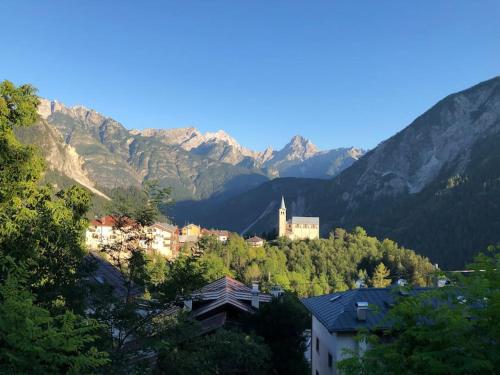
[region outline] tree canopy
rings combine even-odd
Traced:
[[[500,247],[491,247],[487,254],[479,255],[470,267],[472,271],[466,275],[452,275],[452,285],[419,294],[414,297],[401,297],[387,317],[393,327],[380,335],[369,333],[362,333],[359,339],[369,342],[369,349],[364,353],[350,353],[354,356],[341,362],[340,367],[345,374],[374,374],[497,374],[500,367],[500,352],[498,348],[500,337],[500,324],[498,318],[500,311]]]
[[[94,347],[99,326],[96,322],[77,315],[74,311],[82,311],[82,288],[76,287],[82,275],[84,253],[83,236],[87,223],[85,216],[90,200],[89,193],[75,186],[55,193],[50,186],[39,186],[44,165],[35,148],[19,144],[13,132],[14,127],[28,127],[36,121],[38,100],[35,89],[29,85],[16,86],[6,80],[0,84],[0,371],[7,373],[90,373],[107,362],[106,354]]]
[[[421,286],[431,285],[435,269],[429,260],[418,255],[413,251],[400,247],[393,241],[386,239],[382,241],[370,236],[360,227],[350,232],[338,228],[326,239],[299,241],[290,241],[282,238],[277,241],[266,243],[264,247],[251,247],[238,234],[232,234],[226,244],[219,243],[215,238],[205,237],[198,244],[200,252],[199,262],[205,266],[207,279],[211,281],[227,274],[247,284],[258,280],[265,289],[278,284],[286,290],[296,293],[300,296],[317,295],[356,287],[356,283],[361,276],[373,286],[384,287],[401,278],[405,279],[411,284]]]

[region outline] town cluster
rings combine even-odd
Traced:
[[[173,224],[157,222],[149,226],[142,227],[144,240],[141,242],[146,250],[151,250],[169,259],[174,259],[178,256],[180,248],[185,245],[189,246],[196,243],[199,239],[205,236],[213,236],[222,243],[226,243],[230,234],[228,230],[216,230],[203,228],[194,224],[188,224],[180,228]],[[98,219],[92,220],[86,232],[86,241],[87,247],[91,250],[98,250],[105,246],[109,246],[122,240],[123,234],[122,229],[118,227],[116,218],[110,215]]]
[[[212,236],[222,243],[226,243],[230,234],[229,230],[208,229],[192,223],[186,225],[180,228],[174,224],[158,222],[142,228],[144,238],[142,242],[145,249],[153,251],[169,259],[175,259],[183,246],[191,246],[197,243],[201,237]],[[302,217],[294,216],[287,221],[287,211],[284,198],[282,197],[277,219],[278,236],[288,238],[292,240],[311,239],[319,239],[319,217]],[[97,250],[105,246],[109,246],[122,240],[123,232],[118,227],[116,218],[110,215],[92,220],[86,232],[86,245],[91,250]],[[263,247],[266,240],[254,235],[246,240],[249,246],[256,247]]]

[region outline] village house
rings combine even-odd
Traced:
[[[116,229],[117,223],[116,219],[112,215],[108,215],[98,219],[92,220],[89,225],[86,231],[86,243],[88,248],[92,250],[96,250],[103,246],[110,245],[121,239],[122,233]]]
[[[139,244],[146,250],[153,250],[170,259],[174,258],[178,255],[179,247],[179,232],[177,227],[166,223],[156,223],[141,229],[143,238]],[[104,246],[109,246],[123,240],[126,235],[126,226],[124,231],[118,229],[117,219],[110,215],[91,221],[86,231],[86,244],[89,250],[98,250]],[[129,219],[123,219],[131,225],[135,225],[133,221]]]
[[[191,294],[190,298],[184,300],[184,306],[173,309],[169,309],[168,314],[173,314],[183,310],[189,312],[191,317],[200,322],[200,330],[199,334],[205,334],[215,330],[224,326],[238,325],[245,314],[252,314],[256,312],[263,303],[268,303],[272,300],[273,295],[261,292],[258,283],[255,283],[250,287],[228,276],[226,276],[208,284],[199,290]],[[279,296],[280,291],[275,291],[274,295]]]
[[[177,257],[179,249],[179,232],[177,227],[173,225],[165,223],[154,223],[154,224],[145,228],[146,236],[148,239],[146,242],[146,246],[167,258],[170,259]]]
[[[195,224],[192,224],[192,223],[182,227],[181,231],[181,235],[184,236],[194,236],[199,237],[201,234],[201,227]]]
[[[294,216],[289,220],[287,220],[287,211],[284,199],[282,196],[281,205],[278,211],[278,237],[286,237],[292,240],[315,239],[319,239],[319,217],[300,217]]]
[[[203,228],[201,231],[201,235],[204,236],[214,236],[219,242],[223,243],[227,243],[229,236],[229,231],[225,230],[221,230],[207,229]]]
[[[201,234],[201,227],[195,224],[189,224],[181,228],[181,233],[179,237],[179,241],[182,247],[184,245],[191,246],[196,243],[199,239]]]
[[[313,375],[338,374],[337,363],[349,356],[349,352],[355,352],[361,355],[366,349],[366,343],[356,340],[356,336],[360,330],[371,330],[375,332],[381,332],[385,329],[389,328],[387,323],[384,319],[388,311],[394,304],[399,290],[392,288],[361,288],[352,290],[303,299],[302,302],[312,315],[311,344],[311,367]],[[409,292],[399,292],[401,296],[418,293],[429,289],[427,288],[416,288]]]
[[[246,242],[249,246],[254,247],[263,247],[265,242],[264,239],[261,238],[257,236],[253,236],[253,237],[246,239]]]

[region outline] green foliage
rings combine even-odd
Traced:
[[[392,328],[381,336],[372,334],[364,334],[359,338],[370,343],[369,349],[362,356],[355,352],[353,357],[340,363],[340,367],[345,374],[490,374],[496,374],[500,365],[500,351],[498,351],[498,341],[500,337],[500,325],[498,318],[500,311],[500,247],[490,249],[490,254],[478,256],[471,268],[474,272],[466,276],[454,276],[453,285],[414,296],[401,298],[386,318],[392,323]]]
[[[100,327],[95,321],[81,318],[67,310],[62,314],[53,316],[49,311],[36,305],[34,296],[21,285],[13,277],[9,277],[0,287],[0,372],[18,374],[24,373],[37,374],[72,374],[91,373],[108,362],[106,353],[98,351],[93,345],[97,338]]]
[[[388,240],[380,241],[373,237],[368,236],[362,228],[357,228],[350,233],[338,228],[328,239],[304,241],[290,241],[283,239],[269,243],[261,248],[250,247],[240,236],[233,234],[226,245],[208,237],[201,240],[199,246],[203,251],[198,261],[205,269],[205,277],[209,282],[226,275],[232,276],[247,284],[258,280],[265,289],[277,284],[281,285],[285,290],[295,292],[300,296],[320,295],[334,291],[341,291],[353,288],[360,275],[366,283],[370,279],[373,286],[384,287],[400,278],[405,278],[412,284],[422,286],[430,285],[434,269],[428,260],[417,255],[412,251],[399,247],[395,242]]]
[[[294,295],[286,294],[270,302],[262,305],[257,313],[249,317],[246,323],[247,327],[258,335],[262,337],[271,350],[272,356],[272,367],[275,374],[307,374],[310,370],[304,356],[305,348],[305,343],[304,330],[310,327],[310,318],[304,307]]]
[[[269,374],[270,351],[260,338],[237,331],[218,330],[214,334],[200,337],[183,346],[171,348],[160,353],[158,364],[158,373],[172,375],[196,374],[205,375],[222,375],[245,374],[252,375]]]
[[[83,289],[78,287],[84,269],[82,261],[85,254],[83,243],[83,234],[87,224],[85,217],[90,201],[89,194],[81,188],[73,187],[54,193],[49,186],[39,186],[44,164],[34,148],[20,144],[14,135],[13,127],[29,127],[37,118],[38,99],[33,88],[27,84],[16,88],[12,83],[5,81],[0,84],[0,368],[2,373],[32,373],[36,374],[57,373],[91,373],[107,362],[106,355],[94,347],[99,326],[95,321],[81,318],[68,308],[83,310],[82,299]]]
[[[391,283],[391,279],[389,278],[390,274],[390,272],[385,266],[382,262],[375,269],[373,275],[371,279],[371,285],[376,288],[383,288],[388,287]]]
[[[43,168],[43,162],[32,147],[21,145],[16,139],[13,132],[13,126],[29,126],[36,118],[36,108],[38,101],[33,88],[27,85],[16,88],[9,82],[2,82],[0,88],[0,254],[11,257],[18,263],[27,263],[29,272],[29,285],[42,301],[47,304],[61,299],[71,304],[77,303],[78,298],[74,292],[74,287],[79,275],[81,262],[85,253],[83,245],[83,234],[87,224],[85,216],[90,200],[88,192],[76,187],[55,193],[48,186],[42,187],[38,185]],[[0,281],[5,277],[1,274]]]
[[[171,194],[171,189],[162,187],[157,182],[151,180],[144,183],[142,190],[132,186],[125,188],[116,188],[111,191],[111,196],[112,200],[108,205],[106,210],[108,214],[115,216],[132,218],[138,223],[143,226],[150,225],[159,220],[167,220],[167,218],[160,213],[160,206],[163,210],[167,206],[172,203]]]

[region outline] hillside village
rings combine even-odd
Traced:
[[[311,365],[312,374],[327,373],[337,373],[337,366],[341,361],[351,357],[344,352],[350,350],[361,353],[367,348],[358,344],[356,336],[361,330],[378,328],[395,299],[393,291],[406,286],[407,280],[399,279],[392,287],[389,280],[382,280],[385,288],[367,288],[365,280],[357,279],[356,289],[306,298],[301,301],[311,315],[310,328],[304,329],[303,359]],[[230,276],[225,275],[184,296],[180,301],[169,305],[161,314],[166,317],[173,317],[185,312],[199,323],[197,335],[204,336],[226,327],[239,326],[264,305],[283,298],[286,290],[278,283],[264,285],[264,291],[256,276],[248,286]],[[230,238],[235,235],[226,230],[207,229],[192,223],[179,228],[171,224],[157,222],[147,226],[139,226],[138,243],[142,251],[159,255],[174,263],[182,255],[191,254],[198,257],[204,254],[198,243],[211,238],[222,246],[227,245]],[[112,263],[112,259],[106,257],[106,250],[115,246],[126,251],[127,247],[122,245],[132,239],[137,241],[134,221],[129,218],[117,218],[110,215],[90,221],[86,233],[86,244],[99,264],[97,283],[111,285],[116,292],[142,300],[142,291],[136,288],[132,294],[123,291],[122,284],[127,284]],[[288,221],[285,198],[281,196],[281,203],[276,215],[277,238],[271,241],[287,240],[297,242],[319,240],[319,217],[291,217]],[[263,248],[267,241],[257,236],[253,236],[244,240],[248,248]],[[140,345],[140,338],[130,335],[125,345]],[[411,293],[418,293],[430,288],[416,288]],[[436,280],[436,285],[443,286],[442,280]],[[166,363],[159,365],[170,368]]]
[[[142,248],[147,251],[157,253],[169,260],[173,260],[178,257],[182,248],[188,250],[193,248],[202,237],[212,237],[223,244],[227,243],[231,231],[216,229],[207,229],[195,224],[190,223],[180,228],[174,224],[157,222],[141,228],[143,238],[139,241]],[[127,234],[128,227],[133,225],[131,219],[125,217],[126,223],[125,227],[118,225],[117,219],[110,214],[90,221],[85,238],[86,244],[89,249],[95,251],[107,246],[122,242]],[[319,217],[298,217],[294,216],[288,221],[284,197],[282,197],[280,207],[277,216],[278,237],[284,237],[292,240],[319,239]],[[246,239],[246,243],[252,247],[262,247],[266,240],[255,235]]]
[[[92,201],[92,191],[76,185],[61,189],[56,185],[41,185],[43,165],[37,155],[27,152],[26,163],[9,170],[19,174],[4,187],[13,196],[3,207],[7,221],[0,226],[8,256],[1,261],[6,264],[15,260],[19,273],[6,275],[32,284],[25,294],[16,293],[17,284],[0,284],[7,309],[0,311],[14,322],[30,313],[35,293],[50,304],[36,306],[41,317],[59,313],[61,303],[72,307],[65,314],[78,313],[88,333],[56,324],[54,330],[68,329],[85,352],[73,351],[70,359],[83,369],[112,369],[118,373],[127,373],[129,369],[139,367],[143,373],[181,374],[200,373],[200,363],[211,373],[220,366],[227,367],[226,375],[249,366],[255,374],[286,374],[296,371],[300,374],[360,374],[368,366],[382,369],[382,373],[395,364],[379,361],[384,355],[397,356],[412,342],[414,352],[421,350],[421,336],[435,337],[435,330],[448,331],[448,314],[453,314],[460,336],[451,340],[442,332],[443,347],[462,347],[471,342],[470,355],[476,357],[489,350],[482,337],[495,341],[487,328],[496,313],[488,301],[497,299],[498,247],[487,248],[488,255],[479,255],[462,277],[461,272],[443,272],[427,258],[390,240],[372,237],[359,225],[351,230],[330,227],[328,235],[322,235],[320,216],[289,216],[285,196],[276,191],[267,203],[265,213],[272,216],[265,238],[250,234],[246,238],[226,228],[206,228],[196,223],[179,226],[166,221],[160,209],[170,203],[170,189],[151,181],[138,188],[122,189],[102,207],[108,214],[88,221],[87,217]],[[12,128],[6,128],[7,148],[32,150],[17,141]],[[36,114],[36,97],[32,100],[29,88],[24,88],[30,104],[24,104]],[[422,364],[407,363],[404,355],[396,364],[406,368],[421,368]],[[304,213],[303,207],[293,198],[290,211]],[[456,367],[462,356],[443,360],[447,366]],[[495,354],[489,352],[485,367],[494,368]],[[31,194],[42,203],[33,206],[22,194]],[[428,322],[413,336],[414,325],[422,320]],[[3,83],[3,90],[17,90],[11,83]],[[12,341],[13,352],[26,350]],[[21,369],[26,373],[26,365],[9,365]],[[32,117],[20,119],[29,126]],[[15,332],[29,335],[29,329]],[[40,320],[41,333],[47,329]],[[0,329],[11,330],[15,323]]]
[[[0,59],[0,233],[0,375],[500,375],[500,29],[498,0],[405,2],[397,1],[187,1],[67,1],[5,0],[0,2],[5,56]]]

